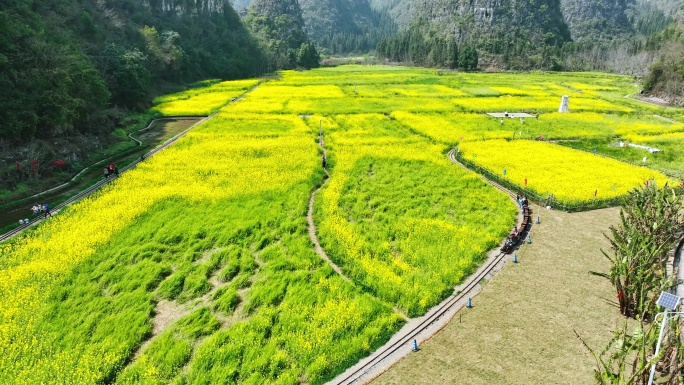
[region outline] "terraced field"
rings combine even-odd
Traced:
[[[350,66],[304,72],[284,71],[278,80],[210,81],[184,93],[158,98],[154,108],[167,115],[216,115],[167,149],[144,162],[95,195],[71,207],[32,230],[0,246],[0,383],[26,384],[157,383],[196,384],[219,383],[322,384],[387,342],[409,319],[421,316],[445,298],[485,260],[487,251],[497,247],[516,223],[517,209],[513,201],[478,176],[451,163],[445,154],[457,145],[464,159],[518,188],[561,203],[590,207],[597,197],[615,200],[644,181],[679,183],[681,160],[668,151],[684,146],[684,124],[673,119],[682,112],[639,104],[623,97],[635,90],[629,78],[600,74],[467,74],[408,68]],[[324,183],[321,143],[325,146],[330,177],[315,197],[314,222],[321,245],[349,282],[316,254],[308,233],[306,217],[310,194]],[[635,154],[610,145],[618,142],[667,143],[662,154],[647,155],[646,167],[600,156],[635,161]],[[491,118],[484,112],[526,112],[539,117],[524,120]],[[556,113],[562,95],[570,95],[570,114]]]

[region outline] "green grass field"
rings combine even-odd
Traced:
[[[516,207],[507,196],[448,160],[445,154],[457,144],[481,156],[471,160],[498,173],[508,166],[512,183],[520,185],[525,177],[542,191],[554,179],[553,189],[573,191],[586,174],[605,175],[618,163],[627,188],[641,182],[644,169],[626,163],[596,162],[583,150],[596,149],[621,160],[639,160],[639,153],[613,152],[609,144],[616,140],[658,144],[664,151],[645,165],[681,174],[682,110],[652,107],[623,97],[636,91],[631,78],[592,73],[467,74],[398,67],[345,66],[304,72],[284,71],[278,79],[228,82],[208,81],[189,91],[156,99],[154,110],[167,115],[216,115],[157,156],[150,158],[98,193],[0,248],[0,383],[17,384],[189,384],[228,383],[273,384],[324,383],[387,341],[405,322],[403,316],[422,316],[481,264],[488,250],[497,247],[515,223]],[[308,233],[306,217],[310,195],[324,180],[318,136],[322,128],[330,177],[315,198],[314,217],[322,247],[352,282],[343,279],[315,252]],[[583,297],[597,293],[576,267],[562,285],[582,285],[582,290],[566,290],[565,302],[575,304],[578,314],[596,308]],[[542,257],[563,258],[564,249],[549,247],[538,250],[538,264],[530,264],[527,277],[541,277],[551,269]],[[543,148],[558,159],[529,158],[503,150],[489,154],[495,143],[503,149]],[[537,119],[494,119],[483,114],[497,109],[538,114]],[[601,259],[596,241],[582,249],[588,266]],[[593,166],[552,169],[548,165],[572,161],[578,159]],[[556,113],[562,95],[571,95],[570,114]],[[576,149],[534,141],[540,137],[557,140]],[[597,222],[589,236],[598,237],[608,224]],[[605,334],[587,327],[588,337],[601,342]],[[590,199],[593,188],[577,193],[580,201]],[[542,338],[543,349],[555,349],[556,341]],[[532,289],[520,293],[520,300],[536,298]],[[571,363],[585,364],[574,349]],[[229,100],[245,93],[247,97],[234,103]],[[524,313],[532,317],[535,309],[525,307]],[[563,231],[559,224],[549,240]],[[610,319],[609,308],[598,312]],[[506,286],[494,291],[505,295]]]

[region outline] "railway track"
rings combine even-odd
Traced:
[[[495,269],[502,264],[508,255],[507,253],[499,252],[474,274],[470,276],[459,292],[453,294],[434,308],[417,324],[394,341],[387,344],[372,354],[365,362],[361,363],[330,381],[327,385],[349,385],[357,383],[368,383],[374,376],[363,378],[393,355],[402,353],[429,328],[441,320],[451,312],[455,313],[463,309],[465,300],[474,296],[482,280],[495,273]],[[505,193],[515,200],[516,194],[497,183],[491,181],[481,176],[483,180],[499,190]],[[449,159],[466,170],[472,172],[457,160],[455,154],[457,149],[452,149],[448,154]],[[442,328],[440,327],[428,334],[428,337],[435,334]]]
[[[139,163],[148,158],[155,155],[171,145],[187,134],[191,130],[217,115],[218,111],[209,116],[205,117],[193,125],[165,142],[161,145],[142,155],[141,158],[122,168],[120,172],[124,172],[135,167]],[[50,210],[54,215],[66,207],[86,197],[101,188],[115,179],[104,179],[53,208]],[[0,243],[8,240],[43,221],[45,218],[39,218],[27,224],[22,225],[4,234],[0,235]],[[151,122],[149,126],[139,131],[144,131],[150,128],[154,122],[173,119],[194,118],[200,118],[199,116],[187,117],[179,116],[181,117],[168,117],[157,119]],[[248,94],[258,88],[258,84],[238,97],[232,100],[229,104],[235,103],[241,100]],[[142,142],[134,138],[129,134],[129,138],[141,145]],[[43,192],[33,197],[45,194],[47,192]],[[99,164],[106,161],[106,159],[97,163]],[[58,186],[59,189],[64,186]]]
[[[368,373],[388,358],[409,346],[427,329],[439,321],[448,313],[452,311],[459,311],[465,306],[462,304],[457,308],[458,304],[470,296],[476,287],[480,286],[480,281],[493,272],[494,268],[502,262],[506,257],[507,253],[499,253],[495,258],[488,263],[486,267],[482,269],[476,274],[470,277],[468,282],[461,292],[451,296],[431,311],[428,316],[406,334],[388,346],[383,347],[380,351],[376,351],[370,360],[354,370],[354,372],[345,374],[328,383],[331,385],[347,385],[366,382],[358,382]]]
[[[213,115],[202,119],[187,129],[166,141],[166,142],[145,154],[139,159],[122,168],[120,172],[124,172],[133,168],[145,159],[153,156],[177,141],[195,127],[203,123],[213,117]],[[70,205],[90,195],[116,179],[117,178],[103,179],[91,186],[51,209],[51,213],[55,214]],[[0,242],[6,241],[18,235],[24,231],[44,221],[45,217],[39,217],[28,223],[20,226],[4,234],[0,235]],[[165,120],[168,118],[163,118],[159,120]]]
[[[508,195],[512,198],[516,198],[516,194],[499,184],[486,178],[483,176],[476,173],[474,174],[478,175],[484,181],[489,184]],[[460,162],[458,160],[456,157],[457,148],[453,148],[447,155],[450,160],[454,163],[460,166],[465,170],[469,172],[475,172],[468,168]]]

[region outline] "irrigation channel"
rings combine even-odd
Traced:
[[[489,252],[486,262],[462,284],[454,288],[454,293],[438,305],[432,308],[426,315],[411,320],[383,346],[326,384],[331,385],[365,384],[375,379],[400,359],[413,352],[414,343],[420,344],[435,335],[451,321],[457,313],[467,306],[469,300],[481,291],[485,282],[491,279],[511,258],[508,253],[500,252],[498,248]],[[480,176],[486,182],[506,194],[517,203],[516,194],[498,184]],[[456,160],[455,149],[448,153],[449,160],[472,173],[467,167]],[[519,210],[517,226],[522,225],[523,215]],[[515,253],[518,246],[510,253]],[[531,228],[526,232],[529,234]]]
[[[34,198],[43,202],[50,202],[55,200],[66,199],[50,209],[54,215],[67,206],[80,200],[98,190],[116,178],[100,179],[103,171],[97,166],[116,160],[111,157],[94,164],[82,170],[68,182],[51,189],[24,199],[25,203],[9,208],[2,213],[2,221],[0,227],[8,225],[7,221],[11,219],[13,223],[24,217],[29,217],[29,211],[30,199]],[[191,121],[190,127],[185,126],[181,131],[150,151],[140,156],[139,152],[134,155],[130,154],[126,156],[135,156],[129,164],[121,168],[121,173],[131,169],[143,160],[155,155],[162,150],[168,147],[182,137],[189,131],[212,117],[180,117],[156,119],[146,128],[137,132],[149,131],[139,137],[149,145],[153,145],[155,141],[154,137],[159,135],[149,132],[154,126],[164,122]],[[37,217],[29,223],[19,226],[0,236],[0,243],[13,237],[43,221],[44,217]],[[68,197],[73,192],[94,179],[98,181],[72,196]],[[128,137],[140,146],[144,145],[142,141],[133,137],[130,133]],[[71,185],[80,178],[86,179],[86,181]]]
[[[114,161],[115,155],[85,168],[69,181],[59,186],[24,199],[20,201],[21,205],[16,205],[0,211],[3,215],[0,221],[0,229],[17,222],[22,218],[28,217],[29,207],[31,203],[30,199],[35,198],[45,202],[64,199],[62,202],[51,208],[51,213],[55,214],[65,207],[80,200],[96,191],[114,179],[101,179],[72,197],[67,196],[82,187],[87,183],[81,183],[71,187],[67,190],[63,190],[80,177],[102,175],[102,170],[97,166]],[[160,122],[194,120],[188,128],[184,127],[159,146],[144,154],[136,153],[129,164],[121,168],[119,172],[124,172],[134,167],[142,161],[168,147],[194,128],[215,116],[218,111],[209,116],[173,117],[160,118],[153,121],[145,128],[136,132],[148,131],[136,139],[130,134],[127,136],[141,148],[143,144],[142,138],[148,145],[154,146],[162,141],[154,138],[156,136],[151,128]],[[38,217],[29,223],[14,228],[0,236],[0,243],[13,237],[43,221],[45,218]],[[238,97],[231,100],[228,104],[236,103],[241,100],[248,94],[258,88],[258,84]]]
[[[153,120],[147,127],[127,135],[135,147],[129,148],[94,163],[80,170],[68,181],[60,185],[8,204],[3,205],[0,209],[0,229],[11,230],[16,228],[19,220],[29,217],[29,206],[38,203],[49,203],[52,207],[57,205],[102,179],[103,173],[103,166],[112,163],[123,167],[137,159],[151,148],[161,145],[168,139],[185,130],[204,117],[176,117],[157,119]],[[136,134],[137,138],[132,135]]]

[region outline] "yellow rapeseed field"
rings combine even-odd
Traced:
[[[204,81],[196,88],[155,99],[153,109],[164,115],[216,115],[169,148],[136,166],[96,194],[76,204],[9,243],[0,245],[0,384],[188,383],[322,384],[388,340],[404,321],[393,307],[412,317],[424,314],[476,268],[487,251],[499,244],[514,224],[516,209],[511,199],[453,163],[444,154],[458,144],[462,156],[515,184],[545,196],[553,193],[561,203],[578,204],[617,197],[649,179],[661,184],[670,179],[655,171],[541,141],[521,140],[535,138],[572,139],[588,151],[622,138],[638,142],[654,142],[675,155],[683,139],[684,123],[667,121],[676,114],[640,107],[622,96],[633,88],[630,78],[601,74],[473,74],[384,66],[347,66],[306,71],[282,71],[278,80]],[[309,196],[324,180],[316,133],[323,127],[330,178],[315,198],[314,217],[322,247],[352,282],[343,279],[316,254],[308,237],[306,215]],[[163,300],[181,315],[154,330],[153,322]],[[537,118],[496,120],[484,112],[538,112]],[[557,113],[561,95],[570,95],[570,114]],[[246,93],[236,104],[230,100]]]
[[[256,86],[259,82],[257,79],[248,80],[226,81],[197,89],[193,89],[175,94],[168,95],[156,98],[154,101],[155,106],[152,110],[157,111],[163,115],[168,116],[205,116],[215,112],[235,98],[243,94],[248,90]]]
[[[128,226],[157,202],[174,197],[190,200],[217,200],[285,189],[310,178],[318,162],[315,156],[316,146],[309,136],[310,129],[297,117],[246,116],[220,116],[191,133],[178,143],[123,175],[100,193],[84,200],[43,224],[35,231],[10,244],[2,245],[0,249],[0,383],[24,384],[43,383],[65,384],[69,383],[86,384],[99,382],[103,375],[102,370],[122,360],[123,351],[115,351],[106,346],[78,346],[74,349],[61,351],[37,329],[37,324],[45,315],[46,291],[73,269],[108,243],[114,234]],[[289,130],[276,136],[259,135],[259,127],[266,133],[272,126],[286,126]],[[233,133],[225,127],[249,124],[251,130]]]
[[[464,113],[422,114],[412,113],[401,111],[396,111],[391,116],[398,121],[416,131],[438,142],[449,144],[453,144],[464,141],[468,141],[501,138],[508,138],[512,136],[511,126],[517,132],[520,126],[515,122],[504,125],[500,124],[499,120],[482,114]]]
[[[548,93],[539,88],[535,89],[531,87],[525,89],[521,89],[510,87],[491,87],[495,90],[504,95],[521,96],[547,97],[550,95]]]
[[[549,143],[523,140],[510,141],[502,140],[490,140],[492,141],[463,143],[458,147],[465,159],[472,161],[505,179],[522,187],[526,187],[540,195],[545,196],[552,193],[560,203],[592,202],[595,192],[597,199],[609,199],[624,195],[630,190],[652,179],[662,185],[670,179],[657,171],[598,156]]]
[[[345,96],[340,87],[332,85],[291,86],[284,86],[273,84],[271,84],[265,87],[262,87],[253,91],[250,96],[257,99],[273,99],[288,100],[294,98],[337,98]]]
[[[465,111],[480,112],[503,111],[514,112],[548,112],[557,111],[560,106],[560,99],[555,97],[508,96],[499,96],[501,97],[479,98],[464,98],[454,99],[454,104]],[[599,99],[595,99],[584,97],[571,97],[570,102],[570,107],[572,111],[590,111],[613,112],[632,112],[631,108],[619,105]]]
[[[330,181],[321,193],[317,214],[320,237],[331,257],[336,259],[351,276],[359,280],[381,298],[396,304],[411,316],[421,314],[434,305],[481,260],[487,250],[497,244],[512,223],[514,209],[507,197],[485,185],[473,174],[467,174],[452,165],[442,153],[443,145],[430,143],[382,115],[376,114],[337,115],[332,119],[316,115],[309,121],[315,126],[322,123],[331,160],[335,164]],[[380,206],[370,211],[357,205],[368,200],[371,207]],[[419,196],[432,202],[419,204],[415,201]],[[359,202],[346,209],[344,203],[351,200]],[[359,169],[366,162],[374,171]],[[375,186],[373,181],[381,179],[386,181]],[[370,190],[367,194],[359,191],[366,188]],[[378,215],[371,219],[366,215]]]

